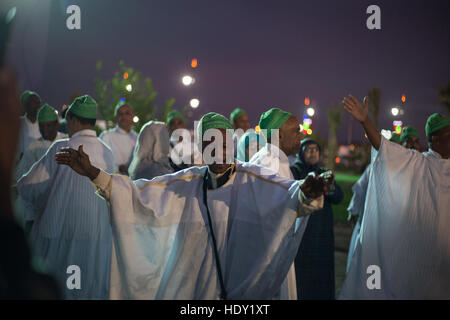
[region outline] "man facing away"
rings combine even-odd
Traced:
[[[96,135],[94,128],[97,112],[97,103],[90,97],[86,95],[75,99],[66,115],[69,139],[56,141],[47,152],[18,183],[19,196],[33,209],[28,219],[33,221],[30,236],[33,252],[44,270],[54,276],[65,299],[107,299],[109,292],[109,273],[111,250],[111,229],[106,201],[95,195],[95,188],[90,182],[66,167],[59,166],[54,162],[55,155],[60,148],[84,146],[85,150],[90,153],[92,162],[98,167],[107,172],[114,172],[114,159],[111,151]]]

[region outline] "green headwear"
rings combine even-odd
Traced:
[[[278,108],[272,108],[261,115],[259,123],[260,129],[265,131],[262,131],[268,140],[271,136],[271,129],[280,129],[281,127],[288,119],[292,114],[284,111]]]
[[[184,117],[183,116],[180,112],[176,110],[173,110],[169,112],[167,116],[166,125],[168,126],[172,120],[178,118],[184,121]]]
[[[203,136],[206,130],[211,129],[231,129],[233,128],[231,124],[227,118],[222,115],[218,114],[214,112],[212,112],[205,114],[200,120],[199,126],[197,129],[197,133],[200,140]],[[198,131],[201,126],[201,136]]]
[[[116,104],[114,112],[114,117],[116,117],[119,109],[123,106],[127,106],[131,108],[130,104],[128,104],[125,100],[121,100]]]
[[[234,123],[235,120],[242,115],[246,114],[246,112],[244,110],[239,108],[235,108],[231,113],[230,115],[230,119],[231,123]]]
[[[411,136],[415,137],[419,137],[419,132],[414,128],[409,126],[405,126],[407,127],[404,127],[400,136],[400,141],[403,142],[407,137]]]
[[[80,117],[90,119],[96,119],[97,115],[97,102],[92,98],[88,95],[82,95],[84,96],[77,97],[74,101],[70,106],[66,114],[70,112]]]
[[[58,121],[58,115],[55,109],[46,103],[40,108],[37,117],[39,123],[44,122],[49,122]]]
[[[393,132],[390,139],[388,140],[396,143],[400,143],[401,142],[400,137],[402,137],[398,134],[394,132]]]
[[[428,137],[435,132],[449,125],[450,125],[450,118],[437,113],[435,113],[428,117],[425,128],[426,136]]]
[[[40,99],[40,96],[35,92],[28,90],[27,90],[22,93],[20,98],[21,100],[22,105],[28,102],[29,98],[33,95],[35,95],[39,97]]]

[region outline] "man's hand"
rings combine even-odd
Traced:
[[[57,163],[70,166],[74,171],[81,175],[86,176],[93,180],[97,177],[99,173],[99,169],[92,166],[90,162],[89,157],[86,153],[83,152],[83,147],[81,144],[77,150],[69,148],[61,148],[60,152],[56,153],[55,158]]]
[[[319,175],[319,179],[320,178],[324,179],[327,186],[327,191],[330,192],[334,191],[335,187],[335,182],[334,175],[332,170],[327,170]]]
[[[314,177],[310,174],[303,183],[300,188],[306,197],[310,199],[315,199],[319,197],[324,194],[328,193],[327,187],[326,180],[322,178],[317,177],[319,176]]]
[[[356,99],[356,98],[349,94],[349,98],[345,97],[343,101],[345,110],[349,113],[357,120],[362,123],[363,122],[368,118],[369,106],[369,102],[368,97],[364,97],[364,104],[363,104]]]
[[[345,110],[349,113],[362,124],[367,136],[373,147],[377,150],[379,150],[381,143],[381,136],[374,124],[370,120],[368,116],[369,106],[369,101],[368,97],[364,97],[364,105],[360,102],[354,97],[350,94],[348,99],[346,96],[343,101]]]

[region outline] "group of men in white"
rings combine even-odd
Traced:
[[[166,122],[151,121],[143,126],[138,135],[133,129],[133,108],[125,100],[118,101],[114,114],[117,126],[102,133],[98,138],[94,128],[97,118],[97,102],[87,95],[76,98],[65,113],[68,138],[57,132],[59,123],[57,110],[41,102],[38,93],[27,91],[20,98],[26,112],[23,118],[16,173],[18,197],[16,203],[19,218],[27,230],[36,264],[55,278],[64,299],[302,299],[298,271],[294,265],[311,214],[321,214],[328,199],[339,189],[330,173],[314,173],[298,178],[291,171],[289,158],[300,152],[314,152],[314,148],[303,148],[299,123],[295,116],[278,108],[273,108],[262,114],[259,123],[262,133],[252,132],[246,112],[236,108],[229,119],[213,112],[204,115],[195,129],[197,138],[193,141],[175,133],[187,128],[182,114],[175,110],[169,113]],[[357,210],[362,217],[350,254],[348,273],[339,297],[346,299],[393,299],[450,298],[450,237],[448,232],[450,199],[450,119],[436,113],[428,119],[426,129],[430,150],[423,155],[382,138],[367,116],[367,106],[352,97],[345,99],[346,110],[362,124],[374,148],[367,185]],[[367,268],[375,264],[381,269],[381,287],[374,290],[367,287]],[[80,287],[69,286],[67,267],[77,265],[80,271]]]

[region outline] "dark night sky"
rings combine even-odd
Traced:
[[[175,96],[179,110],[195,95],[201,102],[197,114],[215,111],[228,115],[235,106],[248,110],[253,125],[257,124],[261,112],[275,106],[294,112],[300,117],[305,96],[310,97],[317,110],[313,129],[318,129],[322,136],[327,136],[326,108],[331,104],[339,102],[348,92],[362,98],[371,87],[380,87],[382,91],[380,118],[380,127],[392,129],[391,107],[400,103],[401,94],[406,94],[406,112],[402,119],[404,123],[417,127],[422,132],[427,116],[434,112],[446,113],[445,108],[437,104],[437,88],[450,81],[449,55],[450,2],[446,0],[420,1],[375,1],[351,0],[279,1],[271,0],[211,1],[201,0],[179,1],[119,1],[115,0],[51,1],[2,0],[1,9],[15,5],[18,9],[17,19],[9,53],[9,60],[18,73],[21,89],[27,88],[38,91],[43,99],[58,108],[67,101],[73,90],[94,95],[95,62],[103,59],[105,76],[112,76],[120,59],[152,79],[161,101]],[[65,9],[70,3],[81,6],[82,30],[69,32],[65,25]],[[366,28],[366,7],[375,3],[381,7],[381,30],[371,31]],[[179,79],[189,68],[190,58],[198,58],[199,66],[194,73],[197,81],[192,88],[183,87]],[[339,141],[346,142],[349,116],[344,114]],[[353,138],[359,141],[362,137],[362,129],[356,125]]]

